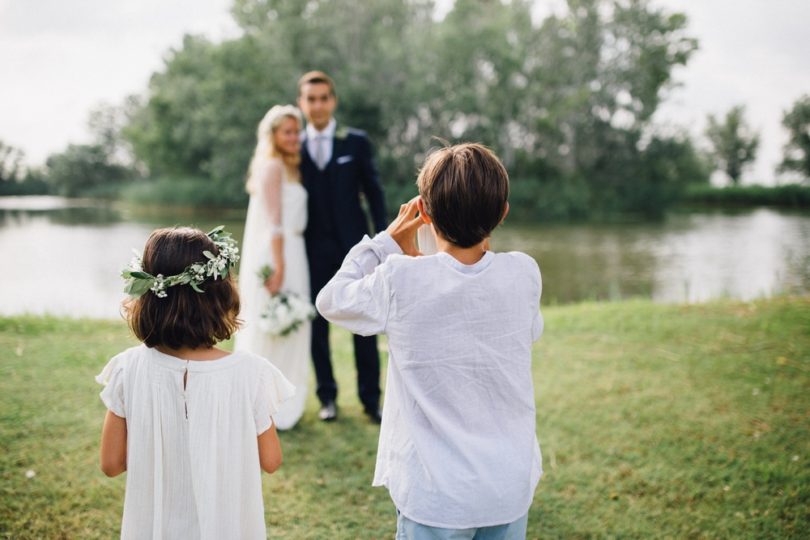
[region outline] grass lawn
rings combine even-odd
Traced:
[[[546,307],[546,334],[535,347],[535,379],[538,409],[538,434],[543,451],[545,472],[530,512],[528,538],[806,538],[810,532],[810,297],[740,303],[728,301],[692,306],[658,305],[643,301]],[[17,317],[0,319],[0,538],[111,538],[118,534],[126,476],[108,480],[97,468],[98,437],[104,412],[93,377],[111,356],[134,343],[123,322]],[[341,330],[334,332],[336,368],[341,388],[341,419],[327,426],[316,419],[317,403],[313,396],[300,426],[281,435],[286,459],[279,473],[263,477],[269,537],[304,538],[393,538],[396,514],[385,490],[371,487],[378,428],[366,422],[356,398],[350,340]]]

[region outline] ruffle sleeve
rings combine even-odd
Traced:
[[[99,394],[101,399],[107,408],[116,415],[123,418],[126,418],[124,398],[124,384],[123,377],[124,365],[123,358],[119,355],[111,359],[103,369],[95,378],[98,383],[104,385],[104,389]]]
[[[258,387],[256,396],[254,400],[254,416],[257,436],[261,434],[271,427],[272,423],[271,417],[278,411],[281,404],[295,395],[296,387],[284,376],[280,370],[267,360],[262,359],[258,371]]]

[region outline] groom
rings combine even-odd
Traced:
[[[383,231],[387,226],[383,195],[370,143],[364,132],[336,124],[332,115],[337,104],[334,83],[328,75],[319,71],[312,71],[302,76],[298,84],[298,104],[307,120],[301,148],[301,177],[308,194],[308,223],[304,234],[309,264],[312,301],[340,267],[347,252],[368,232],[368,219],[361,206],[361,198],[365,198],[376,231]],[[337,419],[337,386],[333,374],[330,351],[328,322],[318,314],[313,322],[311,349],[317,382],[317,394],[322,405],[318,417],[325,422]],[[380,423],[380,370],[376,336],[365,337],[353,335],[357,375],[358,393],[366,414],[373,422]]]

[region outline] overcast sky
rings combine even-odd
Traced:
[[[163,55],[171,48],[179,46],[184,33],[201,33],[217,40],[238,35],[238,30],[228,14],[232,0],[139,0],[135,3],[104,0],[0,0],[0,140],[24,150],[30,164],[42,163],[49,153],[60,151],[70,142],[87,142],[86,122],[89,110],[101,102],[117,104],[127,95],[144,91],[151,73],[161,68]],[[722,115],[733,105],[746,104],[749,123],[762,134],[758,161],[745,177],[749,181],[770,181],[786,138],[781,128],[781,115],[802,93],[810,93],[810,48],[806,34],[810,21],[810,0],[655,0],[656,4],[688,14],[691,34],[700,40],[700,48],[687,67],[674,73],[683,86],[672,91],[656,118],[664,124],[686,127],[695,134],[701,134],[707,113]],[[541,0],[538,12],[556,9],[561,0]]]

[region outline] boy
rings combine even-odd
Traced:
[[[341,268],[317,297],[317,308],[325,318],[363,336],[384,333],[388,335],[389,359],[385,401],[373,486],[386,485],[398,511],[397,538],[483,538],[525,538],[528,511],[542,471],[540,451],[535,434],[535,405],[531,368],[531,343],[539,338],[543,325],[539,309],[541,282],[538,266],[529,256],[516,252],[497,254],[487,250],[489,235],[508,213],[508,175],[494,153],[479,144],[464,144],[441,149],[428,157],[417,181],[420,196],[403,205],[389,228],[372,239],[366,237],[349,252]],[[417,256],[416,231],[423,223],[431,226],[439,251],[432,256]]]

